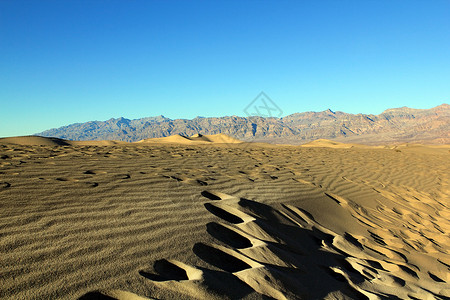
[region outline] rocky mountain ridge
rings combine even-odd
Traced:
[[[317,139],[327,139],[346,142],[354,142],[366,144],[412,142],[416,142],[432,144],[443,144],[450,143],[450,105],[443,104],[430,109],[416,109],[405,107],[388,109],[379,115],[367,114],[350,114],[339,111],[335,112],[329,109],[321,112],[311,112],[295,113],[282,118],[253,116],[247,117],[232,116],[218,117],[198,117],[191,120],[187,119],[172,119],[161,116],[144,118],[132,120],[124,118],[110,119],[106,121],[92,121],[84,123],[78,123],[45,131],[36,135],[61,138],[71,140],[116,140],[132,142],[150,138],[164,137],[177,134],[188,136],[199,134],[207,135],[223,133],[242,140],[277,143],[302,144]]]

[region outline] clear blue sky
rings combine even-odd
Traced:
[[[68,124],[123,116],[131,119],[162,114],[171,118],[193,118],[197,116],[245,115],[243,109],[263,90],[283,111],[283,115],[306,111],[338,110],[353,113],[381,113],[385,108],[406,106],[417,108],[430,108],[450,101],[450,0],[416,1],[412,0],[296,1],[165,1],[65,0],[44,1],[0,0],[0,136],[25,135]]]

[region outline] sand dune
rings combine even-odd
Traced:
[[[36,136],[20,136],[18,137],[17,137],[0,138],[0,144],[6,144],[29,145],[36,145],[55,146],[59,146],[70,145],[71,141],[56,138],[52,138]]]
[[[319,141],[305,147],[239,143],[222,136],[178,136],[137,143],[97,142],[74,142],[36,137],[0,139],[0,299],[350,299],[448,299],[450,295],[450,176],[450,146],[432,147],[420,145],[402,145],[382,147],[357,147]]]
[[[73,141],[56,138],[43,137],[39,136],[21,136],[17,137],[0,138],[0,144],[32,145],[41,146],[84,146],[105,146],[118,145],[135,144],[121,141],[106,140],[96,141]],[[181,145],[192,144],[209,144],[213,143],[220,144],[232,144],[243,143],[243,142],[225,134],[205,135],[196,134],[190,137],[186,137],[181,135],[176,135],[160,138],[152,138],[139,141],[134,143],[141,144],[156,143],[183,144]]]
[[[160,138],[153,138],[142,140],[136,143],[165,143],[186,144],[199,144],[222,143],[231,144],[238,143],[242,143],[242,141],[229,136],[225,134],[205,135],[195,134],[194,136],[188,137],[180,135],[176,135]]]
[[[370,146],[361,144],[351,143],[345,143],[323,139],[318,139],[311,142],[307,143],[301,145],[301,147],[319,147],[336,148],[340,149],[357,148],[366,148],[366,149],[370,148],[374,149],[379,148],[383,148],[386,146]],[[393,147],[395,146],[390,146]]]
[[[333,141],[325,139],[317,139],[317,140],[301,145],[303,147],[321,147],[340,148],[351,148],[355,146],[357,144],[349,144]]]
[[[0,138],[0,144],[32,145],[39,146],[63,146],[90,145],[99,146],[127,144],[126,142],[118,141],[73,141],[56,138],[43,137],[39,136],[20,136],[17,137]]]

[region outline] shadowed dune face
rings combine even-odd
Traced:
[[[146,144],[24,145],[0,143],[0,297],[7,299],[144,299],[316,299],[320,298],[385,299],[444,299],[449,296],[450,264],[449,150],[422,146],[389,148],[302,147],[257,145],[173,144]]]

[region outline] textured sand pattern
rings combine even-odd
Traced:
[[[83,298],[126,299],[193,299],[227,298],[238,299],[283,299],[358,298],[445,299],[450,296],[450,229],[449,190],[450,159],[449,147],[399,146],[394,148],[328,147],[306,147],[235,144],[161,144],[157,143],[56,145],[49,141],[46,146],[2,144],[0,149],[0,298],[7,299]]]

